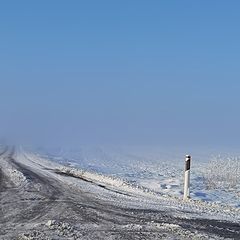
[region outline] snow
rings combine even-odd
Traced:
[[[8,161],[2,161],[1,164],[2,165],[0,169],[1,171],[1,168],[4,169],[5,174],[9,177],[14,184],[19,187],[20,186],[24,184],[27,180],[25,176],[24,176],[22,172],[19,171],[10,164],[9,163]]]
[[[21,148],[16,150],[13,157],[7,154],[6,157],[2,156],[1,166],[3,172],[11,168],[7,164],[17,167],[25,173],[29,168],[31,176],[38,176],[35,182],[28,178],[19,182],[26,183],[25,187],[18,188],[23,192],[24,199],[21,196],[21,200],[30,202],[32,204],[36,203],[35,199],[45,201],[43,197],[37,193],[43,191],[44,194],[53,191],[52,186],[54,186],[62,192],[63,196],[70,196],[71,202],[88,201],[76,206],[80,209],[85,208],[91,200],[94,207],[95,203],[99,203],[100,209],[103,206],[114,206],[114,211],[118,210],[122,211],[129,216],[129,220],[138,213],[138,221],[127,221],[117,226],[112,226],[118,231],[126,231],[124,230],[153,232],[157,229],[164,233],[166,231],[168,237],[174,236],[168,239],[175,239],[173,232],[183,239],[192,239],[197,234],[201,240],[208,237],[198,231],[194,232],[194,227],[190,233],[182,224],[192,220],[196,223],[209,220],[219,221],[218,226],[222,227],[222,221],[228,221],[232,223],[239,223],[240,219],[240,208],[238,207],[212,201],[202,200],[205,191],[199,192],[195,192],[197,196],[192,195],[192,199],[185,201],[182,200],[181,189],[181,176],[183,172],[181,164],[177,162],[157,161],[158,157],[146,160],[147,156],[141,153],[141,157],[128,151],[125,154],[121,148],[120,152],[109,150],[108,154],[104,151],[95,151],[99,154],[101,152],[106,158],[99,162],[101,166],[101,171],[93,170],[81,164],[78,158],[72,159],[68,162],[66,155],[70,153],[61,151],[61,154],[64,158],[48,154],[39,154],[27,151],[26,149]],[[91,224],[83,222],[79,225],[72,225],[63,219],[59,221],[52,215],[47,216],[44,220],[44,226],[51,231],[56,231],[69,237],[78,233],[80,229],[102,229],[103,225],[95,225],[94,220]],[[60,197],[54,201],[58,209],[61,207],[66,210],[66,199]],[[36,233],[28,233],[24,231],[21,239],[27,239]],[[98,166],[97,162],[99,159],[96,154],[93,162],[89,161],[90,165]],[[11,178],[15,178],[16,174],[13,172],[6,174]],[[101,216],[108,220],[108,212],[103,212]],[[35,234],[42,237],[38,239],[44,239],[40,231]],[[119,161],[113,162],[111,156],[114,156]],[[34,187],[37,191],[33,191],[28,190]],[[123,217],[118,214],[115,217],[119,215],[119,220]],[[143,223],[140,220],[148,220]],[[94,156],[92,151],[90,156]],[[197,172],[198,168],[193,171]],[[65,162],[65,166],[61,164]]]
[[[89,181],[97,183],[107,188],[115,191],[130,192],[144,195],[148,194],[165,200],[166,206],[180,209],[180,211],[188,209],[193,212],[202,212],[214,217],[215,212],[227,214],[229,218],[240,213],[239,200],[239,189],[232,190],[222,189],[207,189],[204,179],[204,173],[208,166],[208,162],[212,156],[208,155],[198,155],[193,156],[191,172],[191,200],[185,204],[182,200],[183,190],[183,182],[185,154],[178,152],[173,152],[169,154],[164,153],[163,149],[159,151],[155,148],[106,147],[85,147],[73,150],[58,149],[58,151],[46,150],[39,152],[39,156],[44,157],[65,165],[65,167],[59,167],[57,170],[63,173],[70,172],[73,176],[77,176]]]
[[[155,192],[181,197],[183,193],[183,183],[184,155],[183,153],[175,152],[168,154],[162,149],[151,148],[109,147],[82,147],[76,150],[67,150],[61,149],[59,152],[49,151],[46,156],[56,161],[72,167],[76,167],[85,170],[119,178],[136,185],[140,187],[143,187]],[[208,189],[205,180],[205,174],[209,167],[208,162],[212,157],[209,155],[199,155],[193,156],[191,172],[191,197],[196,200],[201,200],[211,202],[216,202],[233,206],[239,207],[239,189],[212,189]]]

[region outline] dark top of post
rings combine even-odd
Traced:
[[[185,167],[185,171],[190,170],[190,168],[191,156],[190,155],[186,155]]]

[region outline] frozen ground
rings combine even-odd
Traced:
[[[156,147],[88,147],[84,146],[75,150],[57,149],[50,149],[45,156],[50,158],[63,164],[94,172],[116,177],[127,181],[138,186],[146,188],[157,193],[167,194],[181,198],[183,190],[183,180],[184,158],[185,153],[178,149],[167,149]],[[200,200],[210,202],[215,202],[236,207],[240,207],[240,181],[232,187],[219,187],[216,189],[209,189],[206,183],[206,173],[209,169],[209,161],[220,152],[216,150],[199,150],[193,151],[193,155],[191,172],[191,197],[196,200]],[[223,157],[227,159],[228,153],[222,153]],[[240,174],[240,160],[239,160],[238,169],[238,174]],[[216,171],[225,171],[222,169],[216,169]],[[202,151],[205,154],[198,154]],[[41,152],[46,153],[46,150]],[[232,174],[237,174],[233,172]]]
[[[150,186],[145,187],[138,185],[136,175],[129,176],[128,181],[123,180],[130,169],[134,169],[134,173],[139,173],[135,169],[143,169],[138,157],[130,163],[129,159],[133,159],[132,153],[125,157],[123,161],[113,161],[107,157],[101,161],[97,158],[92,162],[86,158],[82,163],[85,168],[73,168],[72,165],[79,164],[79,152],[77,156],[77,160],[66,157],[71,161],[65,166],[49,160],[50,153],[47,157],[18,148],[5,147],[1,150],[0,167],[0,239],[6,240],[15,239],[49,239],[53,240],[64,239],[168,239],[239,239],[240,229],[240,209],[228,205],[224,206],[216,203],[192,200],[184,202],[177,196],[162,194],[162,191],[151,191]],[[96,156],[109,156],[98,149]],[[139,180],[145,176],[144,171],[139,174]],[[88,157],[95,155],[91,149]],[[116,150],[112,151],[117,158]],[[61,152],[62,157],[67,152]],[[56,158],[61,162],[63,158]],[[99,167],[97,163],[103,163]],[[87,167],[92,171],[86,171]],[[89,161],[92,165],[88,166]]]

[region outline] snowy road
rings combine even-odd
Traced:
[[[100,239],[207,239],[211,237],[215,239],[240,239],[240,228],[239,219],[230,211],[221,212],[216,206],[211,216],[207,217],[208,208],[201,205],[197,208],[191,206],[195,203],[184,204],[178,200],[170,200],[160,196],[156,196],[126,187],[124,189],[112,184],[100,183],[95,180],[86,178],[84,174],[80,176],[61,171],[61,165],[35,155],[9,147],[1,151],[0,159],[0,239]]]

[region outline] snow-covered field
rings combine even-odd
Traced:
[[[186,153],[179,149],[169,149],[157,147],[141,147],[91,146],[83,146],[76,149],[65,149],[61,148],[53,149],[44,149],[37,151],[42,155],[69,166],[79,168],[87,171],[99,173],[126,181],[133,185],[144,188],[150,191],[178,197],[182,199],[183,189],[184,157]],[[192,152],[191,183],[191,199],[211,202],[236,207],[240,207],[240,160],[237,158],[228,158],[233,155],[224,153],[222,156],[215,158],[219,152],[217,151],[203,151],[199,150]],[[228,180],[232,182],[229,184]]]

